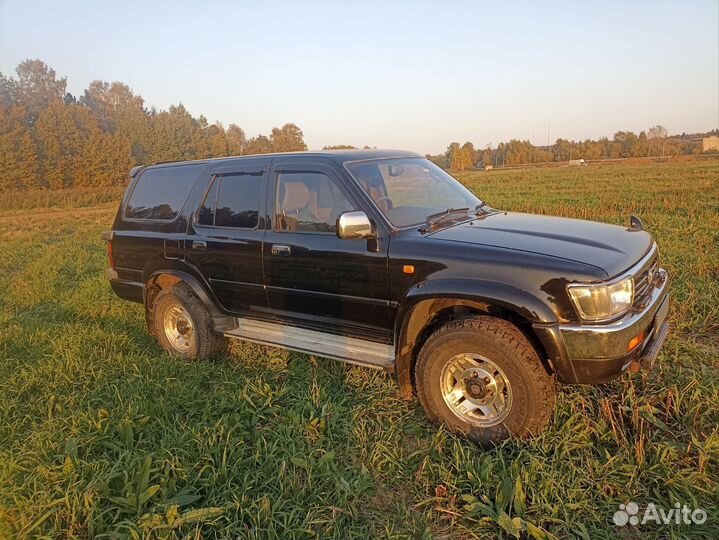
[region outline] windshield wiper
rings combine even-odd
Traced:
[[[480,202],[480,204],[476,205],[475,210],[475,214],[477,214],[485,212],[490,210],[490,208],[488,204],[484,202]]]
[[[464,208],[449,208],[446,210],[427,216],[426,221],[426,225],[419,231],[423,233],[433,228],[433,227],[449,217],[456,214],[461,213],[467,214],[471,210],[468,207]]]

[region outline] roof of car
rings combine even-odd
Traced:
[[[318,151],[298,152],[288,153],[291,155],[303,155],[326,156],[338,162],[398,157],[423,157],[413,152],[403,150],[379,149],[339,149],[337,150],[326,150]]]
[[[265,154],[254,154],[239,156],[234,156],[201,160],[164,162],[134,167],[129,176],[135,176],[136,173],[145,168],[155,166],[181,165],[182,164],[240,160],[241,159],[249,159],[261,157],[275,157],[290,156],[303,159],[310,157],[325,157],[340,163],[363,160],[379,159],[397,157],[423,157],[416,153],[403,150],[361,149],[341,149],[337,150],[303,151]]]

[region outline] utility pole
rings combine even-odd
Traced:
[[[547,147],[551,146],[550,145],[550,121],[548,118],[547,129]]]
[[[535,134],[534,125],[532,125],[532,129],[531,142],[529,150],[528,162],[531,163],[533,162],[533,153],[535,142]]]

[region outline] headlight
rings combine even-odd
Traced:
[[[581,319],[589,321],[596,321],[609,319],[625,313],[631,306],[633,301],[633,280],[631,276],[609,284],[580,285],[574,284],[568,286],[569,295]]]

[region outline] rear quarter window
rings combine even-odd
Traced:
[[[178,166],[151,168],[142,172],[130,196],[124,215],[127,219],[145,219],[167,221],[172,220],[177,216],[188,197],[193,186],[200,172],[204,168],[204,164],[194,164]]]

